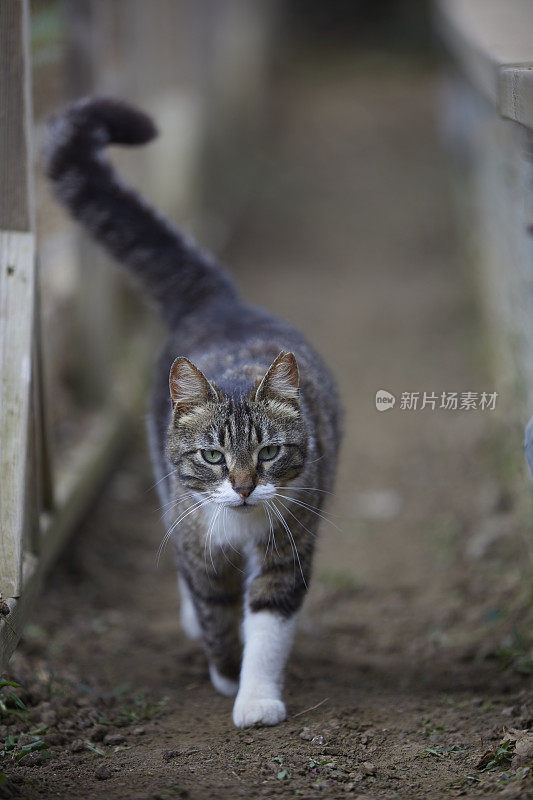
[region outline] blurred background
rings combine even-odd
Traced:
[[[460,722],[467,741],[497,739],[504,707],[514,727],[528,727],[523,682],[531,672],[531,498],[522,456],[522,429],[533,407],[532,251],[528,229],[531,209],[531,149],[525,107],[503,107],[496,94],[498,64],[525,63],[532,19],[526,3],[477,2],[260,0],[32,0],[31,47],[36,144],[38,153],[48,115],[70,100],[92,92],[125,98],[154,115],[161,134],[149,147],[110,153],[124,178],[228,265],[247,300],[270,308],[298,326],[327,361],[337,379],[345,410],[344,441],[336,489],[319,542],[314,580],[289,681],[289,702],[300,709],[331,697],[326,715],[337,719],[347,703],[389,727],[388,709],[402,706],[402,738],[415,742],[421,716],[453,714],[450,708],[468,708]],[[173,700],[165,731],[192,730],[180,694],[190,684],[193,705],[228,713],[224,700],[211,696],[201,656],[178,636],[172,558],[156,570],[154,557],[163,532],[144,445],[145,392],[163,328],[129,283],[55,204],[37,162],[37,225],[47,410],[54,472],[71,471],[81,442],[90,440],[111,406],[127,419],[120,467],[102,481],[105,490],[56,569],[13,662],[20,676],[35,674],[114,697],[118,686],[150,685]],[[476,394],[476,407],[442,408],[442,393]],[[456,761],[447,763],[431,791],[466,771]],[[375,409],[378,390],[393,392],[397,405],[385,413]],[[493,409],[478,404],[482,393],[497,395]],[[402,405],[403,395],[419,394],[417,409]],[[383,751],[392,764],[401,756],[390,742]],[[386,776],[377,777],[377,787],[392,792]],[[437,398],[421,409],[424,392]],[[422,768],[413,763],[411,777],[418,780]]]
[[[95,93],[122,96],[151,112],[161,129],[157,147],[117,154],[118,163],[160,208],[221,255],[243,227],[251,201],[277,193],[282,202],[285,188],[278,180],[275,149],[284,133],[291,99],[288,93],[293,64],[316,72],[308,75],[308,87],[321,80],[323,70],[337,69],[338,76],[354,74],[354,53],[371,53],[368,69],[382,71],[383,66],[407,55],[419,63],[430,60],[429,4],[389,1],[378,10],[371,2],[321,4],[290,2],[142,2],[101,2],[97,0],[62,2],[39,0],[31,4],[31,33],[34,108],[38,151],[47,117],[74,98]],[[141,306],[125,288],[126,282],[109,270],[99,251],[62,217],[38,171],[39,234],[48,384],[56,396],[50,410],[55,447],[66,446],[82,407],[108,397],[116,359],[122,359],[128,317],[138,331],[137,319]],[[83,364],[72,348],[73,340],[84,350]],[[287,214],[299,215],[298,204],[286,203]],[[60,311],[61,326],[54,324]],[[354,96],[354,107],[363,108]]]

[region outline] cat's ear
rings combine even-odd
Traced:
[[[170,371],[169,382],[170,393],[174,409],[181,413],[187,412],[196,406],[203,405],[210,401],[212,402],[218,399],[215,390],[200,370],[186,358],[178,356],[173,363]]]
[[[255,400],[266,400],[271,399],[289,403],[294,406],[298,406],[299,386],[299,375],[297,363],[294,354],[282,351],[277,357],[262,380],[256,392]]]

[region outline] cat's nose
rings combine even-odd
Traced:
[[[238,493],[245,499],[252,493],[254,487],[252,483],[241,486],[234,486],[234,491]]]

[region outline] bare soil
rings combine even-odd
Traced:
[[[293,68],[279,94],[280,125],[274,148],[264,155],[264,176],[250,200],[248,217],[226,256],[248,297],[294,320],[329,361],[339,381],[346,412],[344,444],[330,524],[323,525],[313,580],[287,676],[288,720],[277,727],[237,731],[231,723],[231,701],[216,694],[209,683],[202,652],[179,631],[175,578],[170,552],[156,569],[155,554],[163,533],[139,421],[135,442],[52,575],[12,664],[11,676],[23,686],[13,690],[26,708],[2,717],[5,781],[0,797],[118,798],[122,799],[351,796],[360,798],[533,797],[531,774],[533,709],[530,660],[524,640],[524,579],[529,556],[513,488],[521,483],[498,443],[512,398],[500,397],[496,411],[401,410],[375,411],[375,391],[495,391],[494,382],[486,372],[481,331],[446,201],[445,164],[433,122],[435,80],[422,69],[358,61]],[[511,451],[520,452],[519,431],[505,429]]]

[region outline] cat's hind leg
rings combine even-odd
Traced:
[[[188,579],[180,577],[180,588],[182,592],[182,601],[181,614],[183,628],[194,638],[201,639],[207,657],[211,682],[217,691],[226,696],[232,696],[237,693],[241,656],[241,647],[239,637],[239,624],[242,612],[241,592],[233,583],[239,583],[239,578],[229,579],[222,566],[219,574],[207,574],[203,562],[199,569],[193,570],[188,563]]]
[[[189,638],[196,641],[200,639],[202,635],[202,631],[200,625],[189,587],[183,578],[178,575],[178,583],[180,595],[180,617],[181,627]]]

